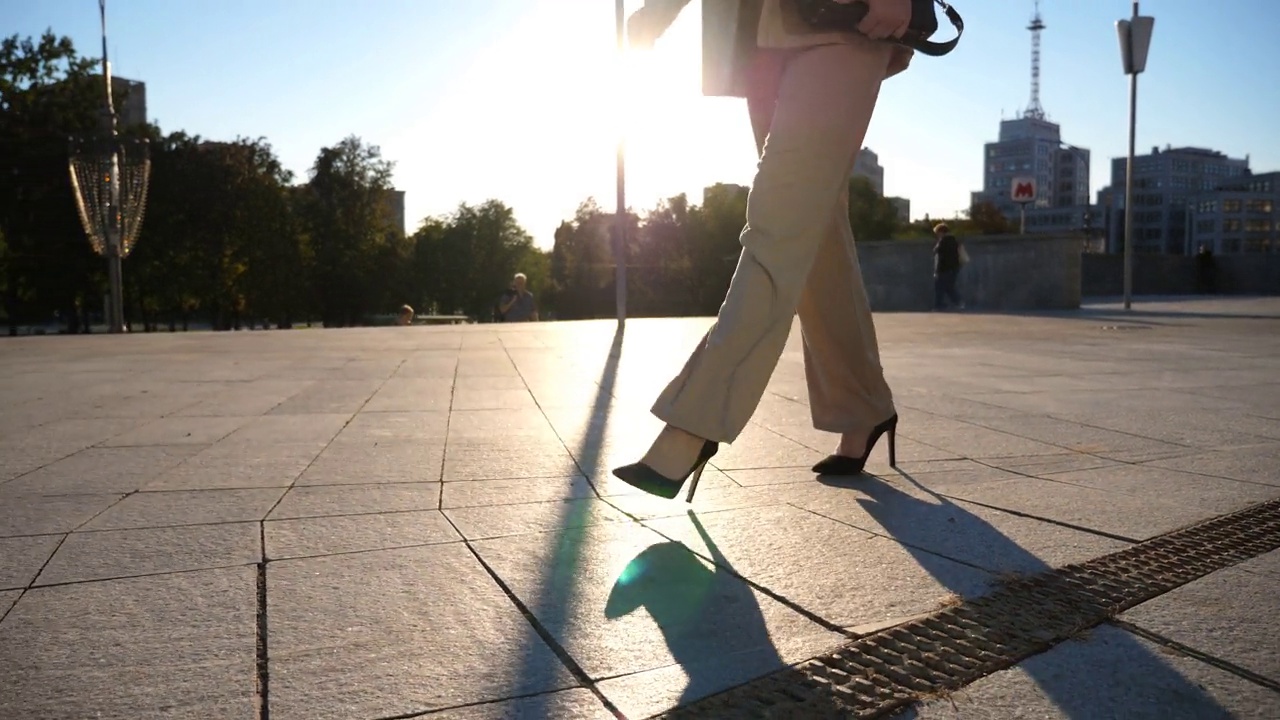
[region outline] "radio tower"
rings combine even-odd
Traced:
[[[1045,119],[1045,113],[1040,101],[1040,55],[1041,33],[1046,27],[1041,18],[1039,7],[1039,0],[1035,1],[1035,14],[1028,28],[1032,34],[1031,75],[1031,97],[1030,104],[1024,113],[1024,117],[1041,120]]]

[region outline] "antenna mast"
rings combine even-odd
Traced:
[[[1041,33],[1046,27],[1041,18],[1039,6],[1039,0],[1035,1],[1035,14],[1030,24],[1027,28],[1032,34],[1031,73],[1031,97],[1030,104],[1024,113],[1024,117],[1042,120],[1045,118],[1045,113],[1040,101],[1040,77]]]

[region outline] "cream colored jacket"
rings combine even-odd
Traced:
[[[785,49],[837,43],[868,43],[875,42],[856,33],[827,33],[810,30],[784,0],[702,0],[703,94],[710,96],[745,97],[745,66],[754,48]],[[645,4],[671,23],[690,0],[646,0]],[[895,45],[887,77],[895,75],[907,68],[914,53],[908,48]]]

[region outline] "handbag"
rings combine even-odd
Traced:
[[[901,38],[888,38],[887,41],[903,45],[930,56],[945,56],[957,46],[964,29],[963,19],[953,7],[942,0],[911,0],[912,12],[908,28]],[[800,18],[814,30],[833,32],[858,32],[857,27],[869,10],[868,3],[860,0],[847,3],[839,3],[832,0],[783,0],[790,3]],[[957,31],[956,37],[943,43],[932,42],[928,39],[937,32],[939,25],[935,10],[935,4],[943,9],[945,15]]]
[[[970,261],[970,257],[963,244],[959,244],[958,249],[958,258],[961,266],[967,265]]]

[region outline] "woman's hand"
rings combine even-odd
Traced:
[[[908,28],[911,17],[911,0],[860,0],[868,4],[868,11],[858,26],[859,32],[872,39],[881,40],[888,38],[901,38]],[[839,4],[848,4],[856,0],[835,0]]]

